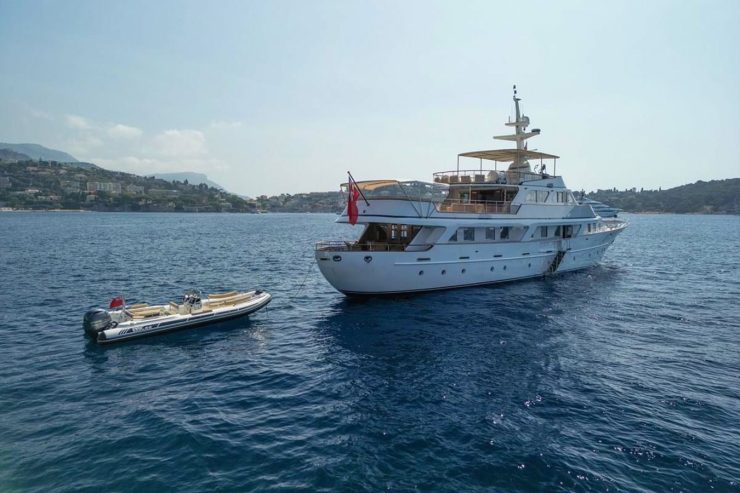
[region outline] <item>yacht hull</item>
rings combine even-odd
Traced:
[[[334,288],[347,295],[372,295],[413,293],[476,286],[539,277],[549,274],[588,268],[598,263],[621,229],[617,229],[566,239],[551,239],[539,241],[501,243],[477,243],[460,245],[438,244],[424,252],[316,251],[316,258],[321,272]]]

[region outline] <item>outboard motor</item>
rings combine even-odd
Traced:
[[[83,326],[85,333],[94,339],[98,340],[98,334],[103,331],[109,328],[113,325],[112,319],[108,311],[101,309],[92,309],[85,313],[83,320]]]

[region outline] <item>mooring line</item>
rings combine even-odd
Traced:
[[[298,287],[296,291],[288,300],[292,302],[300,293],[303,288],[312,268],[316,262],[316,261],[315,257],[310,264],[308,269],[307,270],[302,282],[301,283]]]

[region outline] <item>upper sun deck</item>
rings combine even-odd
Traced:
[[[456,170],[444,171],[434,173],[434,183],[454,185],[487,184],[501,184],[518,185],[524,182],[555,178],[556,175],[547,173],[545,160],[552,160],[554,171],[556,167],[556,162],[559,157],[554,155],[525,149],[497,149],[462,153],[458,155]],[[479,169],[460,169],[460,157],[465,158],[471,158],[479,160]],[[528,163],[528,159],[539,160],[533,172],[529,166],[516,166],[517,163]],[[482,167],[484,159],[488,162],[494,161],[494,169]],[[507,166],[507,170],[499,170],[499,163]]]

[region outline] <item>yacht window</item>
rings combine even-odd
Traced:
[[[458,234],[457,229],[450,237],[448,241],[453,242],[457,242],[458,240]]]
[[[536,202],[537,200],[537,192],[535,191],[529,191],[527,194],[527,202]]]
[[[557,202],[562,203],[566,202],[565,201],[565,193],[563,192],[557,192]]]
[[[540,202],[546,202],[549,194],[549,192],[545,191],[538,191],[537,194],[537,201]]]
[[[491,227],[487,227],[486,229],[485,227],[485,236],[486,240],[495,240],[495,228]]]
[[[500,239],[504,240],[509,238],[509,227],[502,227],[501,230],[500,235]]]
[[[573,233],[573,226],[571,225],[566,225],[564,226],[563,227],[563,238],[571,238]]]
[[[393,239],[394,240],[398,238],[398,225],[394,224],[392,224],[391,227],[391,239]]]
[[[541,233],[541,237],[546,238],[548,237],[548,227],[546,226],[542,226],[540,227]]]
[[[591,223],[589,223],[587,229],[587,230],[590,234],[591,230]]]
[[[560,237],[561,235],[561,226],[557,226],[554,235],[556,237]]]
[[[401,238],[407,238],[408,236],[408,225],[404,225],[406,224],[402,225],[401,226]]]
[[[567,202],[570,203],[576,203],[576,201],[572,194],[573,193],[568,192],[567,195]]]
[[[474,241],[475,237],[474,238],[475,229],[473,228],[462,228],[463,234],[463,240],[466,241]]]

